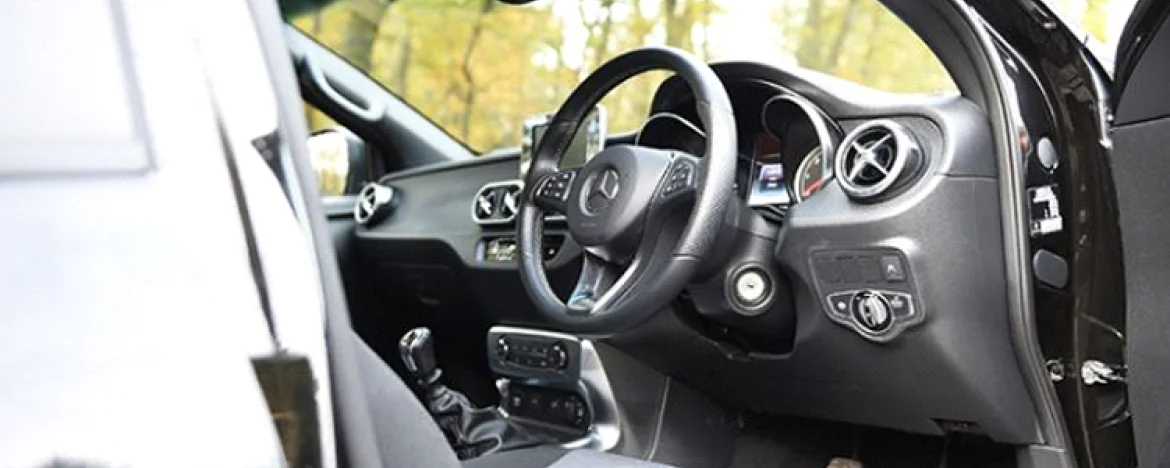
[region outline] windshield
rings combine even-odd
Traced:
[[[323,9],[294,17],[291,23],[365,72],[471,148],[481,152],[519,145],[525,120],[535,115],[555,111],[575,85],[600,64],[622,52],[645,45],[668,45],[688,50],[707,61],[746,60],[781,66],[806,68],[884,91],[921,93],[946,92],[956,89],[948,74],[920,39],[876,0],[659,0],[542,0],[526,6],[511,6],[494,0],[400,0],[390,3],[367,0],[336,2]],[[667,75],[650,73],[624,84],[602,102],[608,113],[610,134],[636,130],[646,116],[654,90]],[[316,126],[328,121],[310,112],[310,122]]]

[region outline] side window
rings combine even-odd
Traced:
[[[321,196],[339,196],[351,191],[348,183],[351,169],[350,144],[347,132],[321,111],[306,103],[305,108],[307,122],[311,133],[308,143],[311,164],[317,176],[318,188]]]

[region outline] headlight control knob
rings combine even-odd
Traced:
[[[881,294],[871,291],[862,291],[855,295],[852,302],[852,316],[855,323],[864,330],[875,334],[882,333],[890,329],[893,321],[889,302]]]

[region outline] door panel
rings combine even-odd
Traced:
[[[1166,403],[1170,400],[1170,340],[1170,242],[1167,237],[1170,226],[1170,96],[1165,87],[1170,74],[1170,29],[1166,25],[1167,1],[1141,1],[1127,27],[1117,69],[1118,83],[1114,132],[1114,172],[1117,184],[1126,275],[1128,390],[1134,425],[1138,461],[1141,466],[1170,466],[1170,412]]]

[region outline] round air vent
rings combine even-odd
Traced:
[[[921,150],[911,135],[899,124],[885,119],[864,124],[852,131],[843,141],[835,161],[835,176],[840,186],[850,197],[860,200],[872,200],[887,194],[893,189],[903,186],[915,176],[921,164]]]
[[[361,225],[372,226],[382,221],[394,211],[396,198],[396,193],[393,188],[376,183],[369,183],[359,192],[354,209],[354,217],[356,222]]]
[[[520,196],[523,186],[517,181],[491,183],[483,186],[477,193],[472,204],[472,216],[475,222],[486,225],[497,224],[504,224],[513,222],[518,212]]]

